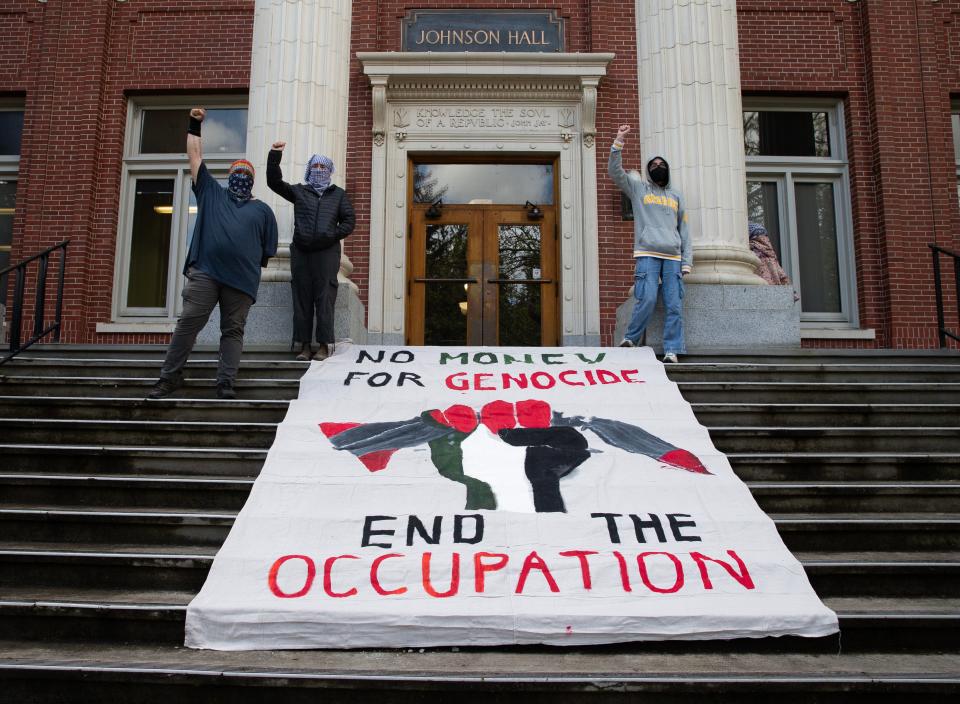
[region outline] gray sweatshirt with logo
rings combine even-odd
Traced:
[[[668,185],[663,188],[634,174],[629,174],[622,168],[622,149],[611,148],[608,166],[609,177],[630,198],[634,215],[634,257],[647,256],[680,261],[683,269],[689,271],[692,266],[692,248],[682,196]]]

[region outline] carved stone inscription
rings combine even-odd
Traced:
[[[482,105],[423,105],[412,109],[413,118],[410,130],[458,132],[509,131],[555,131],[558,127],[558,112],[556,107],[517,104],[496,106]]]

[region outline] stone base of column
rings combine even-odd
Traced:
[[[764,285],[763,279],[755,274],[759,261],[749,249],[727,245],[694,245],[693,271],[685,279],[690,284],[721,284]]]
[[[794,301],[794,292],[791,286],[695,284],[688,275],[684,305],[684,326],[686,347],[690,354],[699,350],[741,348],[761,351],[773,347],[800,347],[800,303]],[[660,301],[646,332],[646,344],[662,353],[663,310]],[[614,344],[622,340],[634,305],[632,288],[628,300],[618,307]]]
[[[258,299],[248,315],[244,338],[245,344],[258,345],[291,345],[293,334],[293,317],[292,291],[290,282],[263,280],[258,291]],[[367,335],[364,325],[365,310],[354,287],[341,285],[338,289],[334,323],[336,341],[349,339],[356,343],[366,343]],[[220,337],[220,318],[218,307],[198,337],[197,344],[218,346]]]

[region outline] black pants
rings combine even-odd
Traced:
[[[290,251],[291,281],[293,297],[293,339],[295,343],[309,343],[313,338],[314,317],[316,321],[315,339],[317,343],[331,344],[335,342],[334,329],[334,317],[338,283],[337,279],[340,263],[340,245],[313,252],[304,251],[291,243]]]

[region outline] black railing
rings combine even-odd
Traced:
[[[960,338],[957,334],[946,328],[944,310],[940,263],[939,254],[943,253],[953,259],[954,275],[956,290],[956,298],[958,309],[958,316],[960,316],[960,254],[932,244],[928,244],[932,251],[938,326],[939,342],[941,349],[946,347],[948,337],[960,343]]]
[[[65,240],[17,264],[0,271],[0,279],[5,282],[10,272],[15,272],[15,276],[11,319],[9,351],[0,361],[0,366],[18,354],[53,331],[53,342],[59,342],[60,338],[64,280],[67,249],[70,240]],[[25,343],[21,341],[24,300],[28,266],[39,259],[39,269],[37,273],[32,337]],[[55,320],[45,327],[45,310],[47,277],[50,255],[61,249],[56,299]]]

